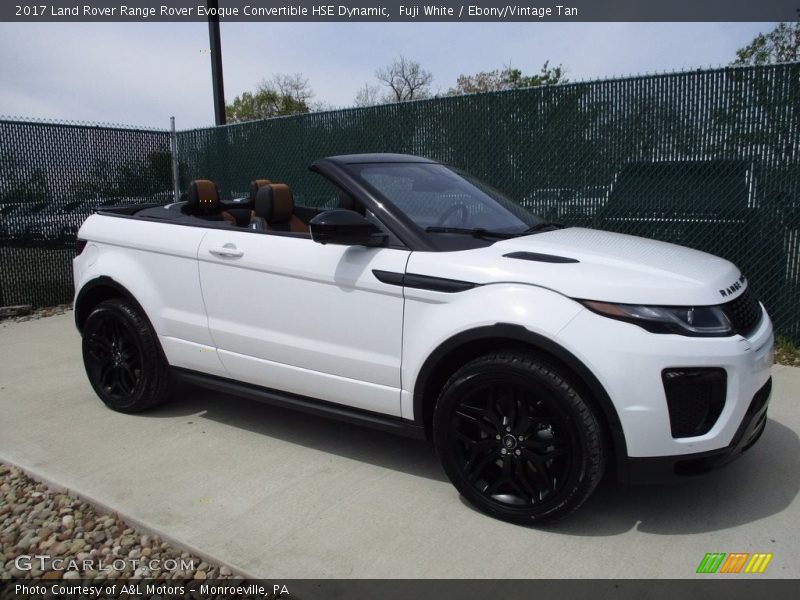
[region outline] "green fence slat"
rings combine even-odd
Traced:
[[[183,188],[195,177],[215,180],[226,197],[246,194],[250,180],[264,178],[290,183],[297,199],[316,207],[330,201],[324,182],[306,169],[314,159],[335,154],[371,152],[412,153],[448,162],[483,179],[534,212],[572,226],[595,227],[677,243],[719,255],[737,263],[767,307],[780,334],[800,344],[800,98],[800,63],[749,67],[735,67],[578,83],[307,114],[178,133],[180,182]],[[168,132],[97,126],[0,120],[0,255],[4,260],[0,283],[0,304],[51,304],[70,300],[70,250],[76,227],[95,204],[172,200]]]

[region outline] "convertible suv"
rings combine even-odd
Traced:
[[[102,208],[81,225],[74,264],[75,314],[88,378],[101,400],[114,410],[134,413],[165,402],[175,380],[417,437],[432,439],[449,479],[467,500],[490,515],[515,522],[537,523],[563,516],[583,504],[608,470],[625,482],[652,482],[694,475],[725,464],[753,445],[765,428],[774,337],[770,320],[739,270],[726,260],[671,244],[590,229],[560,227],[543,221],[480,181],[446,165],[409,155],[370,154],[329,157],[309,167],[330,190],[312,203],[336,207],[325,209],[296,206],[290,186],[261,179],[252,182],[249,197],[223,203],[214,182],[193,180],[182,203]]]

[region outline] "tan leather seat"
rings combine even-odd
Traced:
[[[250,182],[250,191],[246,201],[237,202],[235,208],[228,208],[226,212],[236,219],[236,226],[251,229],[250,225],[253,219],[253,208],[256,204],[256,197],[259,189],[263,186],[272,183],[269,179],[257,179]]]
[[[272,184],[272,181],[268,179],[257,179],[252,181],[251,182],[249,188],[249,203],[251,208],[254,208],[255,204],[255,200],[259,189],[263,186]]]
[[[275,231],[285,231],[299,233],[309,233],[309,226],[294,214],[294,201],[290,188],[284,184],[268,184],[260,187],[256,194],[253,219],[251,219],[251,227]]]
[[[218,187],[213,181],[201,179],[190,181],[187,192],[187,211],[191,214],[209,221],[225,221],[235,225],[237,220],[226,211],[221,211],[220,194]]]

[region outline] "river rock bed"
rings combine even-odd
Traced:
[[[212,564],[172,546],[157,536],[137,531],[114,515],[102,513],[86,502],[67,493],[51,490],[43,483],[34,481],[18,468],[0,463],[0,579],[14,578],[51,580],[64,579],[120,579],[139,578],[168,580],[183,579],[242,579],[225,566]]]

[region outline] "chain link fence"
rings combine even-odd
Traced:
[[[369,152],[396,152],[420,155],[448,162],[492,184],[533,212],[570,226],[594,227],[667,241],[707,251],[733,261],[742,269],[772,315],[781,334],[800,343],[800,63],[784,65],[710,70],[580,83],[427,100],[258,121],[219,128],[179,132],[182,186],[196,176],[216,180],[225,194],[242,195],[251,179],[266,178],[290,184],[298,201],[317,207],[328,201],[327,186],[306,168],[314,159],[330,155]]]
[[[69,302],[72,296],[71,262],[75,237],[80,224],[96,208],[109,205],[136,203],[156,199],[171,200],[171,155],[169,151],[169,133],[165,130],[129,129],[112,126],[31,121],[0,120],[0,306],[23,304],[43,306]]]
[[[318,207],[329,201],[327,185],[306,169],[313,160],[328,155],[371,152],[397,152],[421,155],[448,162],[487,181],[537,214],[567,225],[601,228],[673,242],[721,255],[739,265],[771,313],[781,334],[800,344],[800,111],[800,63],[756,67],[730,68],[579,83],[334,111],[179,132],[177,141],[181,187],[196,177],[215,180],[226,196],[244,195],[251,179],[266,178],[290,184],[299,203]],[[69,249],[77,225],[95,205],[171,198],[169,132],[0,121],[0,228],[3,271],[0,304],[65,302],[70,298]],[[56,237],[38,233],[40,227],[56,222],[70,226]],[[20,212],[16,218],[7,218],[5,210]],[[74,215],[71,221],[57,211]],[[81,208],[65,209],[70,202]]]

